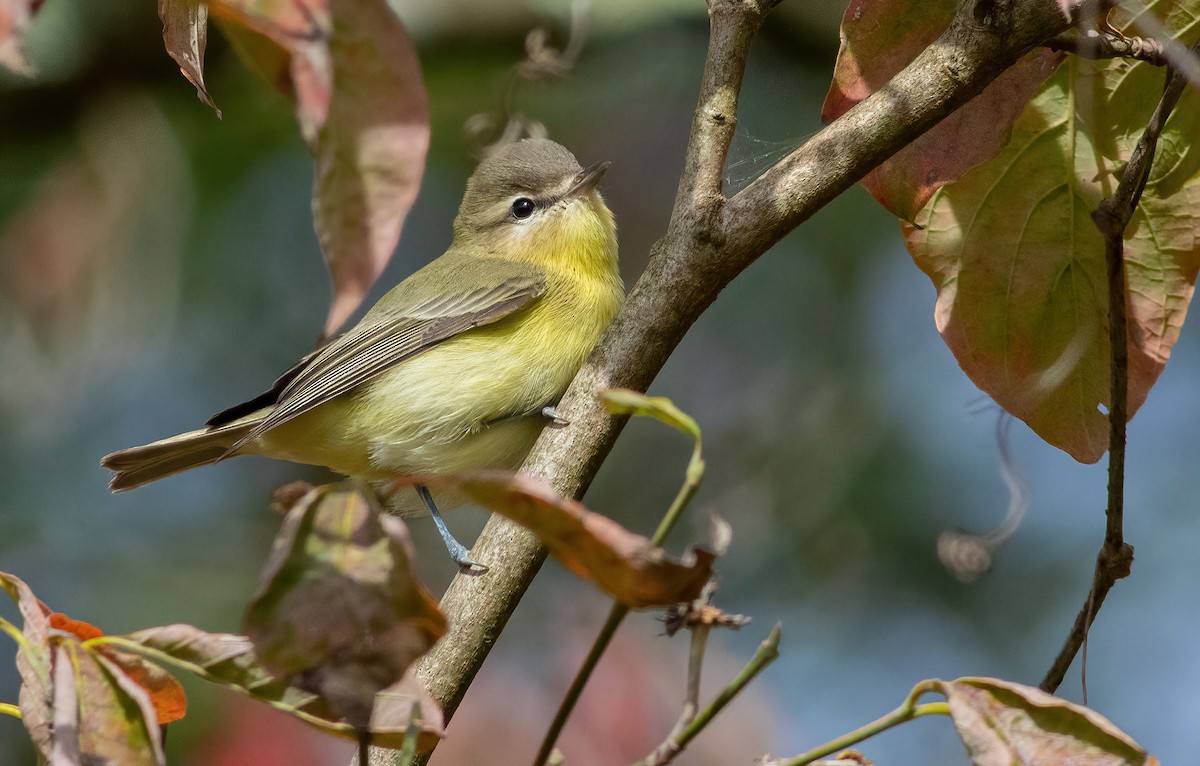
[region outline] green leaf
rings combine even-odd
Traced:
[[[935,681],[931,684],[947,698],[950,714],[974,766],[1150,766],[1158,762],[1104,717],[1087,708],[1062,700],[1035,688],[996,679],[967,677],[948,682]]]
[[[964,371],[980,388],[1046,440],[1083,462],[1095,462],[1107,450],[1110,358],[1107,323],[1107,287],[1102,238],[1089,216],[1100,200],[1115,189],[1121,165],[1142,130],[1161,89],[1163,73],[1142,63],[1084,61],[1072,57],[1040,90],[1013,127],[1010,141],[998,155],[938,191],[903,234],[916,263],[938,289],[934,322]],[[1137,411],[1164,367],[1182,326],[1200,263],[1200,150],[1192,147],[1200,118],[1200,94],[1189,88],[1166,126],[1163,152],[1156,156],[1150,183],[1126,235],[1129,332],[1129,417]],[[1198,0],[1182,4],[1157,3],[1154,10],[1185,21],[1186,33],[1195,35]]]

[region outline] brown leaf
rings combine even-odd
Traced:
[[[399,240],[403,223],[420,189],[429,141],[428,105],[416,51],[410,36],[385,0],[329,0],[335,24],[330,45],[334,82],[328,120],[319,132],[314,147],[316,165],[313,204],[317,232],[332,279],[334,295],[324,332],[328,338],[355,312],[389,260]]]
[[[196,87],[198,99],[214,110],[219,119],[221,114],[206,89],[203,78],[204,56],[207,38],[208,4],[202,0],[158,0],[158,12],[163,24],[163,36],[166,50],[179,66],[183,75]]]
[[[0,0],[0,65],[16,73],[28,76],[32,75],[33,71],[24,54],[22,39],[33,17],[42,4],[42,0]]]
[[[560,496],[545,483],[527,476],[492,471],[456,477],[424,477],[419,483],[454,487],[472,500],[527,527],[541,538],[553,556],[578,576],[591,580],[601,589],[626,605],[636,608],[663,606],[696,599],[710,576],[715,554],[695,547],[683,563],[669,560],[663,550],[646,538],[626,530],[613,520],[588,510],[580,503]]]
[[[1155,762],[1130,738],[1102,716],[1089,709],[1054,697],[1038,689],[991,678],[960,678],[950,682],[938,682],[939,691],[947,697],[951,716],[974,766],[1148,766]]]
[[[289,95],[295,103],[302,135],[312,145],[328,114],[333,83],[333,73],[329,53],[329,41],[332,27],[327,0],[210,0],[209,8],[214,18],[222,22],[222,28],[239,54],[271,84]]]
[[[248,634],[263,665],[282,678],[327,699],[332,709],[358,730],[368,729],[376,694],[399,680],[412,662],[426,652],[446,631],[446,619],[416,573],[408,532],[399,519],[375,511],[357,491],[324,487],[315,489],[287,515],[263,573],[259,591],[248,608],[245,622]]]
[[[886,209],[911,222],[938,188],[953,181],[975,165],[995,155],[1006,142],[1009,129],[1042,81],[1052,74],[1065,55],[1038,48],[1003,73],[979,95],[865,176],[861,183]],[[822,118],[827,124],[887,83],[945,30],[959,4],[953,0],[850,0],[841,25],[841,45],[832,82],[822,110]]]
[[[123,639],[137,644],[139,650],[158,662],[173,664],[211,682],[231,688],[286,712],[325,732],[355,741],[358,735],[354,728],[333,711],[327,702],[311,692],[277,679],[260,663],[248,638],[230,634],[208,633],[189,625],[171,625],[137,632]],[[444,732],[441,710],[417,680],[410,669],[399,682],[377,693],[370,724],[371,743],[383,747],[399,748],[403,745],[414,701],[420,704],[421,718],[419,748],[427,751]]]

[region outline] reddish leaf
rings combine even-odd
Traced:
[[[172,723],[185,717],[187,710],[187,699],[184,689],[177,679],[162,668],[145,660],[138,656],[117,651],[103,644],[95,645],[89,643],[88,648],[93,650],[121,670],[130,681],[140,687],[146,693],[154,711],[156,721],[160,726]]]
[[[208,4],[203,0],[158,0],[158,12],[163,24],[164,43],[168,53],[180,67],[182,74],[196,87],[198,98],[216,112],[218,119],[221,114],[206,89],[203,78],[204,58],[207,36]]]
[[[314,148],[316,166],[313,204],[317,231],[332,278],[334,295],[324,332],[329,337],[352,315],[383,270],[399,241],[402,225],[420,187],[429,140],[428,102],[414,45],[403,26],[385,0],[329,0],[335,26],[330,46],[334,75],[334,88],[327,122],[319,132]]]
[[[950,682],[936,682],[937,689],[947,697],[950,713],[974,766],[1151,766],[1157,763],[1127,735],[1102,716],[1089,709],[1054,697],[1038,689],[992,678],[960,678]]]
[[[49,616],[51,628],[71,634],[81,641],[87,643],[88,648],[104,655],[109,661],[118,666],[129,679],[143,688],[152,703],[158,725],[165,725],[184,718],[187,708],[186,695],[181,684],[172,676],[161,668],[146,662],[140,657],[121,653],[100,643],[96,645],[87,642],[105,635],[102,630],[88,623],[70,618],[65,614],[54,612]]]
[[[446,631],[446,619],[418,577],[406,528],[397,518],[374,511],[357,491],[317,487],[287,515],[264,571],[258,594],[247,609],[246,627],[261,662],[276,675],[327,699],[332,709],[358,730],[368,730],[376,695],[399,680],[413,661],[426,652]]]
[[[72,634],[82,641],[105,635],[102,630],[88,623],[73,619],[62,613],[55,612],[50,614],[49,621],[51,627]]]
[[[862,183],[883,206],[903,219],[912,221],[939,187],[955,180],[973,166],[994,156],[1006,142],[1009,129],[1037,88],[1055,69],[1065,55],[1041,48],[1027,55],[968,103],[863,178]],[[842,22],[841,45],[832,82],[822,110],[822,119],[828,123],[881,87],[910,62],[945,30],[959,4],[954,0],[850,0]]]
[[[18,74],[31,75],[33,71],[24,54],[22,38],[33,17],[42,4],[42,0],[0,0],[0,65]]]
[[[136,632],[124,639],[114,638],[123,647],[141,651],[157,662],[173,664],[204,679],[236,690],[291,714],[320,730],[355,741],[358,735],[354,728],[333,711],[327,702],[310,692],[276,679],[259,661],[249,638],[228,634],[208,633],[189,625],[173,625]],[[444,732],[441,711],[413,675],[411,668],[399,682],[377,693],[370,723],[372,742],[378,746],[396,748],[403,747],[414,701],[420,704],[421,716],[419,748],[427,751]],[[137,642],[132,647],[124,642]]]
[[[209,9],[214,17],[226,23],[225,30],[239,52],[270,83],[287,93],[295,102],[302,134],[311,145],[326,120],[329,109],[333,75],[329,54],[331,23],[327,0],[210,0]]]
[[[545,483],[527,476],[493,472],[454,477],[424,477],[419,483],[452,487],[476,502],[527,527],[541,538],[551,554],[577,575],[595,582],[597,586],[623,603],[634,608],[662,606],[696,599],[710,577],[714,553],[695,547],[686,561],[674,562],[648,539],[627,530],[609,518],[587,510],[582,504],[559,495]]]

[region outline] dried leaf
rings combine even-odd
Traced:
[[[1106,269],[1102,239],[1089,214],[1117,186],[1116,172],[1140,133],[1160,89],[1162,73],[1143,63],[1082,61],[1074,57],[1046,83],[1014,126],[1010,142],[998,155],[937,192],[913,225],[904,226],[906,243],[916,262],[938,289],[935,324],[969,378],[1009,412],[1026,422],[1040,437],[1083,462],[1096,462],[1107,448],[1110,362]],[[1129,334],[1128,415],[1133,417],[1162,371],[1184,321],[1200,265],[1200,148],[1189,146],[1200,127],[1200,93],[1189,88],[1168,121],[1144,196],[1126,234]],[[1184,5],[1158,2],[1153,12],[1168,16]],[[1188,0],[1189,18],[1200,12],[1200,2]],[[1097,125],[1094,114],[1105,114],[1106,123]]]
[[[625,529],[613,520],[588,510],[580,503],[559,495],[545,483],[527,476],[493,472],[482,473],[452,477],[426,477],[419,480],[423,484],[452,487],[476,502],[528,528],[540,537],[551,553],[566,567],[579,576],[593,581],[599,588],[630,607],[639,608],[662,606],[696,599],[710,576],[714,553],[695,547],[683,562],[672,561],[648,539]]]
[[[326,122],[313,147],[316,161],[313,207],[317,232],[332,279],[334,296],[323,333],[328,338],[354,313],[387,264],[399,240],[402,226],[420,188],[429,142],[429,117],[427,100],[415,47],[405,28],[384,0],[329,0],[335,24],[330,47],[335,85]]]
[[[311,692],[277,679],[260,663],[248,638],[230,634],[208,633],[189,625],[172,625],[140,631],[123,638],[109,638],[121,642],[122,648],[141,652],[157,662],[174,665],[208,681],[231,688],[288,713],[323,731],[346,739],[357,740],[357,732],[330,708],[327,702]],[[419,749],[427,751],[444,732],[440,709],[412,674],[411,669],[400,681],[377,694],[370,724],[372,743],[382,747],[399,748],[403,745],[414,701],[419,702],[422,716]]]
[[[333,72],[329,52],[329,43],[332,26],[327,0],[209,0],[209,9],[213,17],[222,23],[222,29],[246,62],[271,84],[290,96],[296,105],[297,117],[304,139],[312,145],[328,116],[333,85]]]
[[[30,76],[35,73],[26,59],[23,48],[23,36],[37,11],[42,4],[42,0],[0,0],[0,65],[18,74]]]
[[[259,590],[247,611],[245,626],[262,663],[276,675],[325,698],[335,712],[357,729],[368,730],[376,694],[397,682],[413,661],[426,652],[446,631],[446,621],[435,600],[417,577],[407,530],[399,519],[375,511],[357,491],[325,487],[315,489],[287,515],[264,570]]]
[[[216,106],[206,88],[203,77],[204,59],[207,38],[208,6],[206,0],[158,0],[158,12],[163,24],[163,37],[166,50],[179,66],[183,75],[196,87],[197,97],[221,118],[221,112]]]
[[[959,178],[965,171],[995,155],[1004,145],[1011,125],[1040,84],[1053,72],[1065,55],[1038,48],[1003,73],[979,95],[868,174],[861,182],[883,206],[904,220],[912,221],[938,188]],[[959,3],[954,0],[850,0],[841,25],[841,45],[832,82],[822,110],[822,119],[828,123],[881,87],[908,64],[946,29]]]
[[[1148,766],[1157,762],[1107,719],[1092,710],[1054,697],[1038,689],[991,678],[960,678],[949,682],[937,682],[937,689],[947,697],[950,713],[974,766]]]

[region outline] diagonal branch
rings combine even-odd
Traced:
[[[565,496],[582,496],[626,421],[606,413],[594,392],[617,386],[645,391],[691,325],[731,280],[785,235],[883,161],[975,95],[1027,51],[1064,30],[1068,23],[1054,0],[972,0],[962,4],[948,31],[882,89],[865,99],[727,202],[720,197],[720,179],[734,127],[735,109],[749,41],[773,3],[768,0],[708,0],[713,31],[679,193],[666,236],[654,246],[646,270],[558,408],[572,426],[544,431],[522,470],[543,479]],[[535,536],[498,516],[492,516],[471,554],[492,567],[485,577],[456,577],[441,602],[451,624],[450,632],[421,663],[420,677],[449,718],[546,555]],[[393,763],[386,753],[373,752],[372,763]]]
[[[1186,77],[1169,68],[1163,94],[1124,170],[1116,192],[1102,201],[1091,216],[1104,237],[1109,292],[1110,402],[1109,474],[1105,538],[1098,554],[1091,587],[1085,601],[1059,654],[1040,685],[1043,690],[1050,692],[1057,690],[1081,646],[1086,651],[1087,634],[1108,593],[1117,581],[1129,575],[1133,559],[1133,548],[1125,542],[1123,535],[1123,510],[1126,442],[1128,367],[1128,327],[1126,312],[1127,292],[1123,245],[1123,234],[1133,216],[1149,176],[1160,134],[1188,82]],[[1192,49],[1192,56],[1200,50],[1200,41]],[[1086,678],[1084,674],[1084,693],[1086,705]]]

